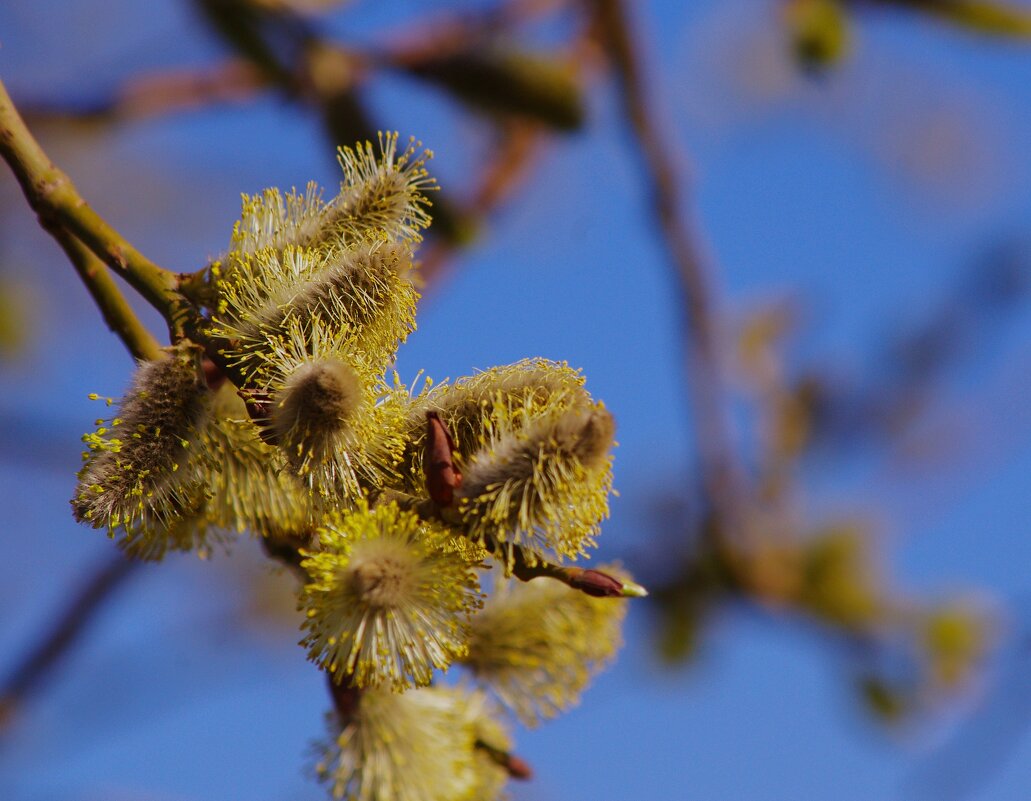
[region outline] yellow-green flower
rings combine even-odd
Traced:
[[[301,533],[311,527],[312,513],[306,490],[287,469],[280,451],[262,441],[255,426],[247,417],[245,407],[232,386],[227,383],[212,397],[209,411],[184,464],[178,472],[190,476],[191,495],[180,504],[176,515],[167,520],[150,520],[123,533],[118,545],[135,558],[159,561],[168,551],[193,551],[202,557],[208,555],[214,546],[227,544],[235,535],[248,529],[258,535]]]
[[[489,801],[500,797],[509,777],[509,771],[497,760],[496,755],[507,755],[512,748],[511,736],[501,719],[497,706],[483,691],[464,691],[460,707],[465,723],[471,727],[475,742],[475,750],[469,775],[469,785],[465,797],[472,801]]]
[[[403,473],[407,491],[418,494],[423,486],[427,412],[436,412],[455,441],[458,461],[464,463],[483,445],[487,431],[491,428],[495,408],[522,407],[536,414],[552,412],[589,399],[583,388],[584,377],[566,364],[542,359],[527,359],[510,365],[492,368],[452,383],[444,382],[422,392],[409,400],[404,417],[404,426],[406,446],[403,463]]]
[[[332,797],[349,801],[491,801],[488,796],[473,796],[475,733],[461,702],[460,691],[441,688],[416,689],[400,694],[383,688],[363,690],[355,710],[342,722],[334,712],[327,716],[330,738],[317,746],[316,776],[329,787]]]
[[[518,405],[494,407],[482,444],[463,468],[463,482],[458,492],[458,509],[466,532],[476,541],[492,546],[497,557],[512,560],[512,546],[520,546],[529,557],[549,558],[576,557],[594,544],[602,520],[608,516],[608,500],[612,482],[610,449],[613,443],[614,421],[603,405],[588,403],[538,412],[530,402]]]
[[[207,389],[202,380],[195,350],[187,346],[172,350],[167,357],[140,365],[114,419],[83,439],[89,447],[72,504],[77,519],[113,532],[118,529],[130,532],[141,527],[169,524],[195,503],[197,481],[190,471],[182,469],[187,463],[209,410]]]
[[[359,353],[373,371],[381,374],[393,357],[398,346],[415,327],[414,313],[418,295],[410,276],[412,253],[408,244],[395,244],[378,237],[361,240],[346,248],[330,250],[289,245],[281,249],[268,248],[240,257],[217,283],[219,294],[213,333],[235,344],[225,355],[250,380],[261,381],[273,345],[287,334],[291,325],[301,326],[301,331],[326,338],[347,334],[349,350]]]
[[[461,662],[528,725],[535,725],[543,718],[549,718],[575,704],[592,677],[610,661],[621,644],[621,624],[627,607],[620,599],[593,598],[550,579],[537,579],[525,583],[514,580],[502,580],[481,611],[473,620],[468,654]]]
[[[227,263],[268,248],[282,249],[288,246],[313,247],[322,250],[346,247],[374,232],[396,241],[418,242],[420,231],[430,224],[425,193],[436,188],[434,179],[428,175],[424,163],[433,155],[427,151],[419,152],[417,143],[411,141],[399,153],[397,133],[380,134],[378,151],[369,141],[338,149],[338,159],[344,174],[339,193],[327,203],[317,185],[309,182],[304,193],[290,192],[284,196],[276,189],[268,189],[261,195],[243,197],[243,214],[235,228]]]
[[[266,389],[271,398],[269,425],[293,472],[304,480],[319,503],[350,505],[364,490],[380,488],[400,457],[402,446],[398,422],[401,412],[397,404],[379,402],[389,391],[360,353],[349,349],[351,339],[346,329],[330,335],[317,328],[308,330],[300,321],[289,323],[285,336],[270,344],[270,353],[265,369]]]
[[[466,653],[469,615],[480,606],[479,584],[468,553],[447,548],[449,533],[427,524],[392,503],[369,509],[363,500],[351,514],[333,514],[318,531],[319,551],[303,553],[302,567],[311,578],[300,594],[300,606],[306,613],[304,641],[311,659],[320,663],[339,682],[347,681],[359,687],[386,685],[395,689],[428,684],[435,668],[444,669]]]

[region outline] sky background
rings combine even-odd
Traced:
[[[791,300],[803,312],[794,358],[827,364],[844,376],[876,372],[879,345],[894,327],[918,323],[950,296],[973,257],[999,239],[1031,238],[1031,48],[970,36],[924,20],[884,13],[863,15],[851,59],[820,80],[807,79],[791,68],[770,2],[672,2],[633,3],[667,133],[690,175],[695,216],[728,326],[770,300]],[[229,558],[178,557],[137,571],[0,748],[0,798],[11,801],[280,801],[326,797],[301,771],[308,742],[320,735],[327,699],[322,677],[305,660],[292,619],[254,615],[255,595],[289,592],[289,576],[269,576],[254,542],[242,541]],[[584,369],[590,391],[612,410],[619,424],[614,510],[600,540],[599,558],[655,556],[655,500],[689,481],[691,438],[677,357],[677,307],[667,264],[644,211],[645,196],[609,90],[601,86],[589,96],[589,127],[550,145],[537,175],[422,303],[416,331],[401,349],[396,369],[408,381],[421,369],[438,380],[535,355],[564,360]],[[708,629],[697,660],[671,669],[655,658],[649,615],[635,603],[626,622],[626,649],[573,711],[515,739],[537,778],[511,790],[518,801],[642,798],[724,801],[913,799],[920,768],[1008,754],[970,797],[985,801],[1025,801],[1031,786],[1031,738],[1016,724],[995,742],[949,750],[949,724],[901,734],[875,725],[857,704],[837,655],[811,633],[744,613],[727,613]],[[914,592],[971,591],[998,609],[1009,627],[997,696],[1016,710],[1027,696],[1029,610],[1031,430],[1031,310],[1025,305],[996,326],[978,353],[951,376],[924,437],[937,450],[858,460],[844,469],[813,463],[805,474],[809,519],[854,512],[873,518],[895,581]],[[132,365],[53,244],[41,233],[7,173],[0,174],[0,275],[21,294],[29,340],[21,357],[0,363],[0,674],[20,654],[69,590],[114,548],[102,534],[74,524],[68,510],[83,434],[102,411],[86,394],[120,395]],[[116,129],[46,130],[42,143],[99,211],[153,260],[174,270],[195,269],[226,246],[242,192],[338,180],[316,122],[273,98],[231,108],[157,118]],[[218,52],[181,2],[15,0],[0,7],[0,75],[16,99],[56,100],[98,96],[135,72],[216,60]],[[432,169],[444,187],[461,176],[466,152],[484,146],[483,134],[457,125],[446,102],[401,80],[381,81],[374,96],[380,119],[434,148]],[[354,2],[368,28],[447,3]]]

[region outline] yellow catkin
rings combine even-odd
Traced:
[[[465,654],[469,615],[481,605],[478,582],[468,553],[446,549],[447,532],[427,524],[391,503],[371,510],[361,501],[353,512],[345,515],[333,514],[317,532],[319,551],[303,551],[302,567],[311,579],[301,592],[299,604],[305,615],[303,644],[308,648],[310,658],[323,666],[340,682],[351,682],[361,687],[386,685],[395,689],[428,684],[434,669],[443,669]]]
[[[474,721],[467,708],[467,695],[460,690],[432,687],[398,694],[385,689],[371,689],[363,692],[356,708],[346,721],[341,721],[334,712],[327,715],[329,738],[315,745],[315,775],[328,787],[332,798],[350,801],[493,801],[494,796],[473,794],[486,784],[477,784]]]
[[[200,375],[197,354],[193,348],[183,346],[173,350],[164,358],[140,365],[111,425],[83,438],[88,447],[72,506],[77,519],[112,531],[134,531],[151,524],[160,524],[175,519],[182,508],[192,506],[197,490],[197,478],[183,467],[188,464],[209,411],[209,395]]]
[[[463,664],[527,725],[533,725],[574,705],[593,676],[610,661],[621,644],[621,627],[627,603],[619,599],[593,598],[550,579],[538,579],[525,583],[510,579],[501,581],[473,622],[468,655],[462,659]],[[606,568],[618,574],[618,569]]]

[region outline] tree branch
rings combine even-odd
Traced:
[[[0,730],[8,727],[19,706],[42,687],[82,635],[102,606],[132,573],[139,563],[129,560],[120,551],[115,557],[102,565],[84,585],[71,595],[53,626],[41,640],[17,663],[0,684]]]
[[[44,228],[52,233],[59,227],[71,233],[111,268],[120,275],[168,320],[174,337],[181,333],[181,322],[188,311],[189,303],[177,290],[177,274],[161,268],[146,258],[85,203],[69,177],[52,163],[25,125],[4,86],[0,80],[0,155],[7,163],[17,179],[29,204],[39,217]]]
[[[721,524],[714,536],[742,536],[739,483],[740,477],[735,463],[733,445],[726,417],[717,328],[710,284],[697,242],[683,215],[680,181],[670,157],[672,150],[663,141],[649,105],[643,72],[629,26],[628,14],[622,0],[589,0],[593,7],[597,34],[615,73],[628,127],[640,156],[643,174],[650,190],[652,211],[674,267],[682,299],[685,363],[685,376],[695,415],[695,428],[700,454],[703,489]]]
[[[119,337],[134,358],[140,361],[158,359],[162,353],[160,344],[139,320],[104,264],[76,238],[61,228],[55,228],[49,231],[67,256],[92,297],[109,329]]]

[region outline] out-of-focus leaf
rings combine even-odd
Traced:
[[[836,0],[791,0],[785,7],[785,16],[791,36],[792,48],[799,65],[809,71],[821,72],[838,64],[849,52],[851,36],[849,22],[842,4]]]
[[[906,715],[910,707],[909,700],[905,693],[894,687],[882,677],[871,675],[865,675],[860,678],[857,688],[861,698],[868,710],[880,720],[886,723],[896,723]]]
[[[427,58],[404,66],[410,74],[438,85],[469,105],[492,112],[526,117],[559,130],[575,130],[583,125],[585,114],[581,88],[573,71],[558,60],[541,55],[500,49],[466,51],[435,58]]]
[[[822,532],[808,543],[806,547],[799,601],[809,611],[824,620],[848,628],[862,629],[876,619],[881,607],[878,592],[878,584],[870,558],[868,538],[858,525],[840,524]]]
[[[1031,10],[1024,9],[1007,4],[974,0],[878,0],[882,5],[895,6],[926,13],[967,29],[981,33],[1023,39],[1031,39]]]
[[[927,652],[928,668],[934,681],[947,688],[965,683],[984,655],[990,635],[988,621],[972,607],[966,604],[954,602],[932,610],[923,622],[923,645]]]

